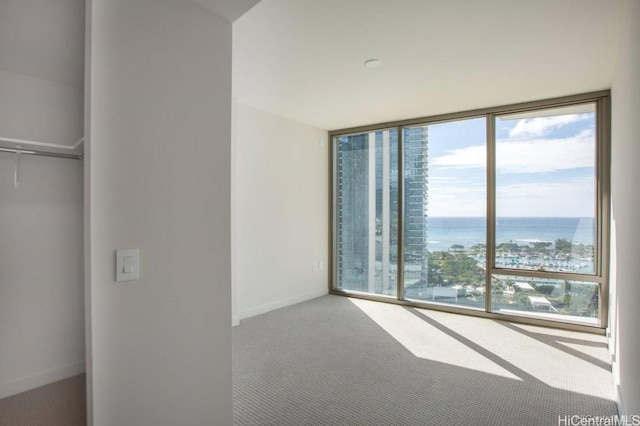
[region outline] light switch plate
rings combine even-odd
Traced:
[[[121,249],[116,251],[116,281],[119,282],[125,281],[138,280],[140,271],[139,253],[139,249]]]

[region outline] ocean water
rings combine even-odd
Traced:
[[[496,244],[512,241],[518,243],[524,243],[536,241],[544,241],[553,242],[561,237],[575,243],[594,244],[595,223],[593,218],[571,218],[567,217],[555,218],[543,218],[506,217],[497,219],[496,232]],[[467,248],[479,243],[486,243],[486,219],[475,217],[431,217],[426,219],[427,227],[428,251],[436,251],[447,250],[454,244],[460,244]]]

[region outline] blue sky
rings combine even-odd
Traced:
[[[558,110],[556,114],[551,110],[536,116],[504,117],[496,122],[496,149],[497,217],[588,217],[594,214],[595,113],[582,112],[570,114]],[[484,118],[429,125],[429,216],[485,216],[486,207],[486,134]]]

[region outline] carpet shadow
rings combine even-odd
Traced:
[[[374,321],[346,298],[338,296],[324,296],[319,298],[245,320],[234,329],[233,361],[234,409],[235,425],[441,425],[446,424],[481,425],[557,425],[560,417],[574,415],[609,416],[617,414],[615,401],[551,387],[521,369],[418,311],[412,313],[430,325],[459,341],[516,376],[518,380],[415,356]]]

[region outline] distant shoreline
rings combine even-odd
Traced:
[[[512,242],[527,244],[538,242],[554,242],[559,239],[565,239],[574,243],[593,245],[595,241],[595,219],[586,217],[497,217],[496,230],[496,244]],[[427,249],[431,251],[443,251],[455,244],[463,245],[466,250],[476,244],[486,243],[486,235],[487,221],[485,217],[441,216],[425,217],[426,228]]]

